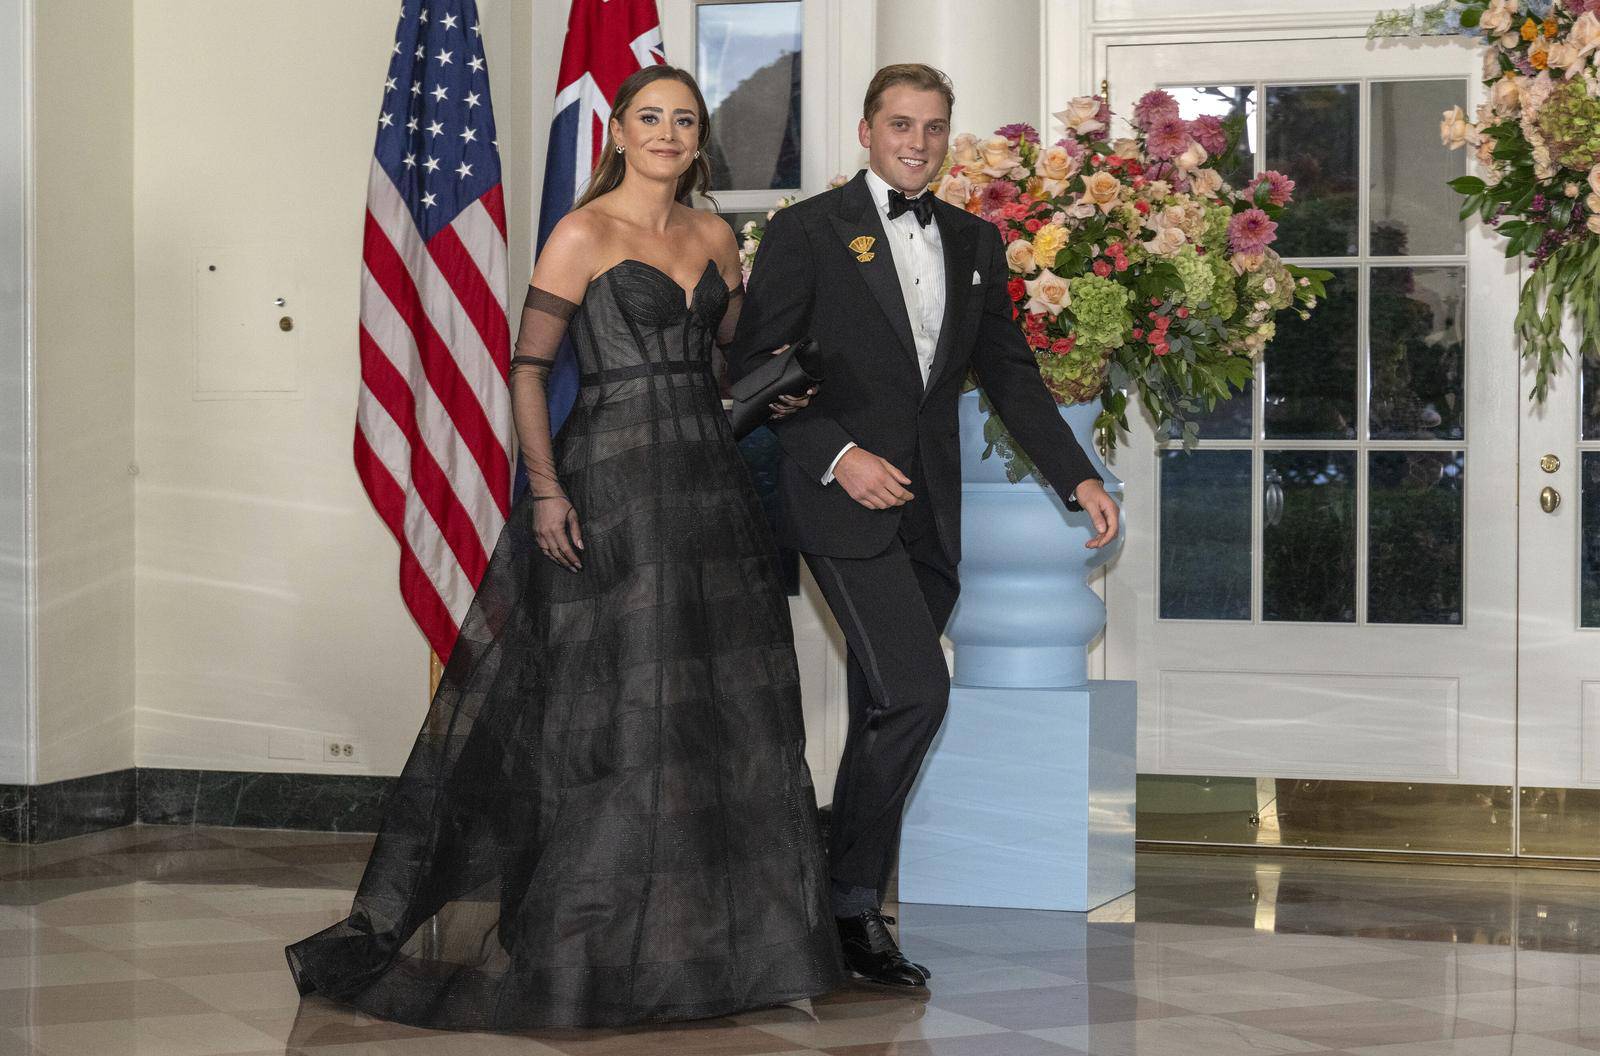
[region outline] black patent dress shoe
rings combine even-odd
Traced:
[[[851,972],[874,984],[900,988],[924,988],[931,973],[906,959],[888,929],[894,918],[886,918],[879,910],[868,910],[851,917],[836,918],[845,965]]]

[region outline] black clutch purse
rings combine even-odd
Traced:
[[[800,396],[820,381],[820,352],[813,338],[805,338],[793,343],[780,354],[768,356],[764,362],[732,384],[730,389],[733,400],[730,419],[735,438],[740,439],[769,420],[771,415],[768,405],[782,396]]]

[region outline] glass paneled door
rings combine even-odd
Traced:
[[[1471,110],[1481,90],[1478,54],[1454,40],[1381,47],[1353,38],[1110,46],[1106,63],[1114,110],[1124,114],[1151,87],[1172,91],[1188,114],[1238,115],[1247,131],[1234,181],[1274,168],[1295,180],[1294,202],[1279,222],[1277,249],[1289,260],[1331,270],[1327,295],[1305,322],[1286,312],[1247,392],[1203,418],[1197,451],[1157,438],[1140,423],[1112,468],[1127,481],[1127,546],[1108,578],[1107,676],[1139,680],[1140,838],[1513,854],[1516,763],[1517,444],[1521,385],[1511,336],[1517,274],[1479,224],[1461,221],[1447,180],[1464,172],[1466,155],[1439,145],[1439,113],[1455,104]]]

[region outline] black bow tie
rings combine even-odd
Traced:
[[[896,189],[890,188],[888,194],[889,207],[887,216],[892,220],[906,212],[912,212],[921,227],[926,227],[933,219],[933,196],[925,191],[915,197],[908,197]]]

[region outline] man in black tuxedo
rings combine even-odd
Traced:
[[[833,797],[830,842],[833,901],[847,965],[875,983],[922,987],[930,973],[903,957],[881,914],[882,896],[896,853],[903,805],[948,705],[949,677],[940,637],[957,599],[961,516],[957,401],[969,366],[1014,436],[1071,508],[1088,510],[1098,535],[1087,545],[1101,547],[1117,535],[1118,510],[1057,410],[1013,314],[1003,243],[995,227],[925,191],[947,154],[953,94],[947,77],[929,66],[910,64],[880,69],[868,89],[858,135],[871,163],[849,183],[776,212],[764,233],[728,360],[735,377],[761,363],[773,348],[809,335],[820,344],[824,381],[808,407],[772,425],[783,450],[779,468],[780,542],[803,553],[848,642],[850,727]]]

